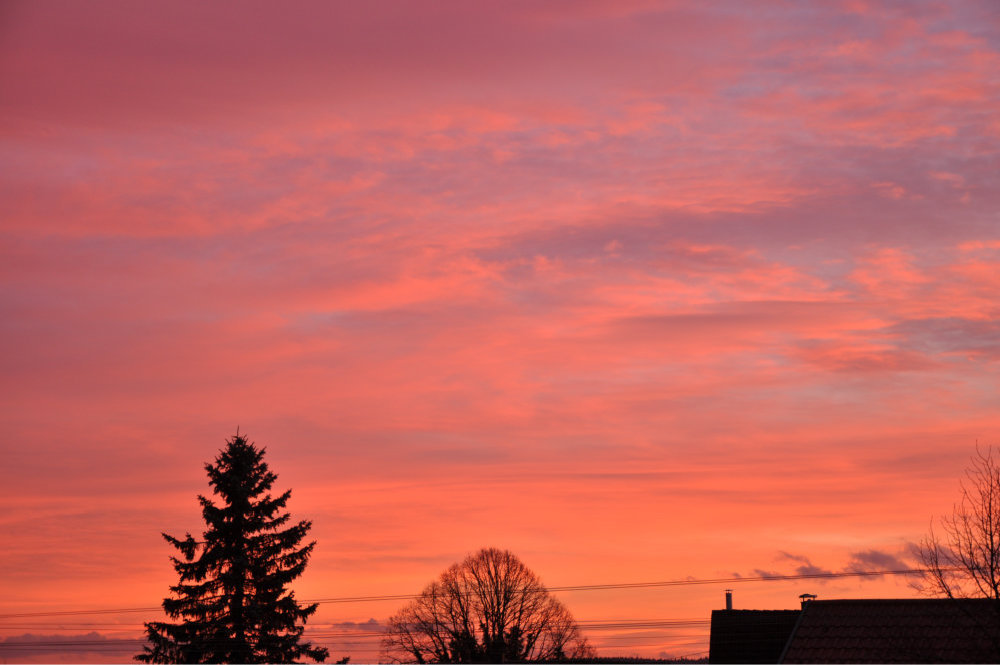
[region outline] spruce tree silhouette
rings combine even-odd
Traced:
[[[199,542],[188,533],[182,540],[163,533],[163,537],[180,552],[183,558],[170,557],[180,582],[170,588],[173,595],[161,603],[166,614],[179,623],[153,622],[145,623],[148,645],[134,659],[146,663],[276,663],[293,662],[304,656],[320,663],[330,655],[327,649],[301,641],[305,621],[316,611],[318,605],[301,606],[286,586],[302,574],[316,542],[299,547],[312,524],[304,520],[286,528],[290,515],[284,510],[291,493],[290,489],[274,499],[269,492],[277,477],[263,460],[265,449],[257,447],[237,431],[214,461],[205,466],[213,493],[221,499],[220,506],[204,496],[198,495],[207,529]]]

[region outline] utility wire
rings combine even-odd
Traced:
[[[924,574],[931,571],[924,569],[905,569],[900,570],[862,571],[699,579],[692,579],[606,584],[570,585],[549,587],[544,591],[589,591],[649,588],[714,584],[731,584],[739,582],[760,582],[857,577],[871,577]],[[42,649],[68,650],[72,649],[106,651],[133,649],[147,643],[143,638],[112,638],[108,641],[96,640],[65,639],[56,641],[0,642],[0,648],[13,650]],[[582,630],[645,630],[684,627],[707,626],[711,621],[703,619],[674,619],[670,620],[589,620],[577,622]],[[0,619],[73,616],[93,614],[116,614],[160,611],[160,607],[131,607],[93,610],[76,610],[2,614]],[[309,603],[352,603],[415,599],[419,594],[392,594],[388,595],[321,598],[302,601]],[[315,631],[303,636],[311,640],[347,639],[351,640],[381,638],[381,633]],[[662,635],[624,635],[617,638],[633,642],[637,640],[669,641],[673,639],[695,637],[691,635],[666,634]],[[609,645],[609,648],[649,647],[649,642]],[[365,643],[343,642],[331,645],[343,648],[346,644],[363,647]],[[703,649],[680,657],[689,657],[706,653]],[[610,635],[599,641],[608,642],[616,639]],[[110,628],[121,625],[105,625]],[[2,628],[14,628],[10,625]]]
[[[906,575],[917,575],[932,572],[928,569],[901,569],[903,570],[852,571],[821,573],[697,579],[606,584],[574,585],[544,587],[538,592],[585,591],[592,591],[716,584],[729,584],[751,582],[759,582],[856,577],[872,577]],[[15,618],[68,616],[149,612],[159,612],[161,607],[132,607],[125,608],[16,613],[0,614],[0,620]],[[384,595],[321,598],[303,600],[302,602],[312,604],[353,603],[398,600],[411,600],[419,597],[419,593]]]
[[[784,575],[769,575],[746,577],[714,578],[710,579],[689,579],[655,582],[645,582],[614,584],[548,587],[548,591],[571,591],[660,587],[748,582],[839,578],[844,577],[876,577],[886,575],[908,575],[930,573],[930,569],[905,569],[901,570],[865,571],[853,571]]]
[[[706,619],[673,619],[669,620],[593,620],[576,622],[582,630],[606,630],[670,628],[675,627],[687,627],[703,625],[709,625],[710,621]],[[346,637],[351,638],[383,638],[383,631],[377,631],[317,630],[313,631],[307,630],[302,638],[310,639]],[[132,641],[145,642],[145,638],[109,638],[119,642],[128,642]],[[22,642],[0,642],[0,647],[15,644]],[[82,641],[93,644],[96,640],[80,640],[78,636],[75,641]],[[36,644],[42,642],[31,642]]]

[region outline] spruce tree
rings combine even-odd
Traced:
[[[164,612],[178,623],[154,622],[145,623],[148,644],[135,660],[149,663],[223,663],[294,662],[304,656],[320,663],[328,657],[329,650],[301,641],[306,619],[316,612],[317,605],[301,606],[286,586],[302,573],[316,542],[299,547],[312,525],[308,520],[287,527],[290,516],[285,510],[290,490],[273,499],[269,492],[277,477],[263,460],[264,452],[237,432],[213,462],[205,465],[212,491],[221,500],[218,505],[211,499],[198,495],[206,528],[202,541],[195,540],[189,532],[184,539],[161,534],[183,557],[170,557],[180,582],[170,588],[172,595],[162,602]]]

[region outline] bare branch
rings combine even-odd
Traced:
[[[1000,599],[1000,459],[992,446],[982,449],[977,445],[976,452],[960,484],[961,494],[959,502],[953,506],[951,514],[940,518],[941,538],[935,533],[932,522],[929,534],[919,545],[919,557],[928,571],[917,586],[922,592],[954,598],[981,597]]]
[[[462,563],[451,566],[416,599],[392,617],[382,642],[385,657],[394,662],[506,662],[557,661],[590,656],[595,654],[567,609],[548,592],[537,576],[509,551],[488,548],[466,558]]]

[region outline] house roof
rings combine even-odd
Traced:
[[[709,663],[777,663],[799,616],[801,610],[713,610],[711,620],[710,650]]]
[[[853,599],[849,600],[819,600],[806,603],[779,662],[786,663],[915,663],[946,662],[952,663],[1000,662],[1000,602],[987,599]]]

